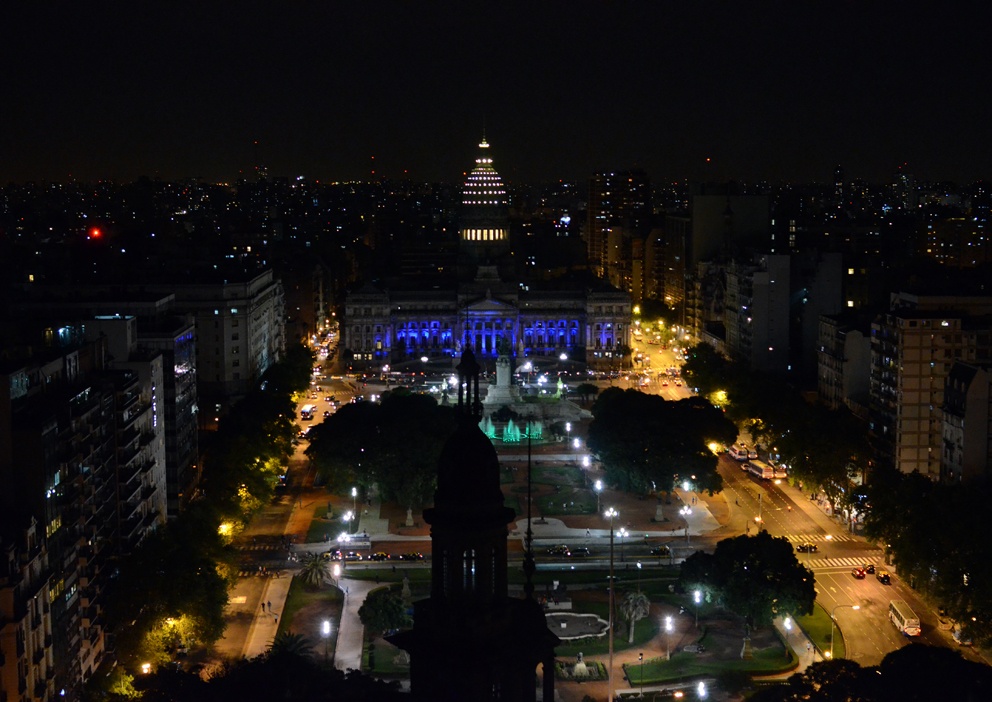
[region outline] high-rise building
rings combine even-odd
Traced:
[[[980,365],[992,363],[992,296],[918,296],[906,293],[892,294],[890,311],[876,319],[871,330],[870,433],[877,459],[906,473],[917,472],[937,480],[941,473],[941,444],[945,382],[955,361],[963,361]]]
[[[954,483],[987,481],[992,473],[992,382],[992,366],[979,366],[958,361],[954,363],[947,377],[944,394],[941,452],[941,479],[947,482]]]
[[[610,261],[628,258],[626,251],[616,251],[616,242],[628,241],[633,237],[642,237],[651,226],[652,209],[649,179],[643,171],[635,169],[627,171],[606,171],[595,174],[590,180],[587,208],[586,237],[589,267],[597,277],[608,278]],[[615,239],[611,252],[611,233]]]

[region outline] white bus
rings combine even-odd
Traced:
[[[900,632],[907,636],[917,636],[921,634],[921,628],[919,619],[905,601],[901,600],[891,600],[889,606],[889,617],[892,622]]]
[[[747,462],[746,467],[747,471],[764,480],[774,479],[774,469],[765,462],[758,459],[754,459]]]
[[[312,404],[307,404],[301,407],[300,412],[301,419],[306,420],[312,420],[316,410],[316,406]]]
[[[729,455],[736,461],[743,462],[747,460],[747,451],[735,444],[736,445],[732,445],[728,451]]]

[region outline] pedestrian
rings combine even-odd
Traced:
[[[271,603],[269,600],[267,603],[268,610],[271,612],[272,611],[271,607]]]
[[[277,625],[278,622],[278,614],[274,615],[274,620]]]
[[[591,533],[590,529],[588,527],[586,530],[586,536],[589,537],[590,537]]]
[[[266,611],[266,607],[265,603],[262,603],[261,608],[261,609],[263,613]]]

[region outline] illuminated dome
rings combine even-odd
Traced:
[[[489,154],[489,145],[484,137],[479,146],[480,152],[476,160],[476,166],[469,175],[463,189],[460,234],[461,241],[485,244],[485,242],[506,242],[508,237],[508,224],[506,191],[501,178],[492,165],[492,159]]]

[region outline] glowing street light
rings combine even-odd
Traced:
[[[329,620],[325,619],[322,623],[321,633],[325,643],[324,652],[324,659],[326,664],[328,657],[328,651],[329,641],[331,629],[331,624]]]
[[[690,542],[689,531],[689,527],[687,517],[693,512],[689,506],[684,506],[679,509],[679,513],[685,523],[685,532],[686,540],[687,546]]]
[[[614,520],[619,516],[619,512],[614,508],[610,506],[603,515],[610,520],[610,556],[609,579],[609,657],[608,680],[608,699],[612,701],[614,692],[613,683],[614,643],[614,529]]]
[[[669,615],[665,617],[665,626],[667,645],[666,660],[670,660],[671,652],[671,635],[674,629],[673,624],[673,617]]]
[[[697,589],[693,594],[693,598],[695,605],[695,628],[698,629],[698,622],[699,606],[702,599],[702,595],[701,591]]]
[[[603,484],[602,480],[596,480],[594,484],[594,490],[596,494],[597,501],[597,505],[596,510],[598,514],[600,510],[600,496],[603,490]]]
[[[629,536],[629,531],[624,527],[620,527],[617,533],[620,539],[620,561],[624,563],[624,538]]]

